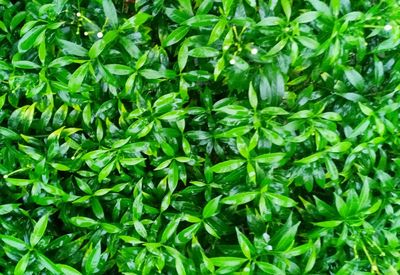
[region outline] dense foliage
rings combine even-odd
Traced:
[[[309,0],[305,1],[275,0],[151,0],[121,1],[101,0],[79,1],[54,0],[18,1],[0,0],[0,234],[0,274],[359,274],[396,274],[400,267],[400,153],[399,149],[400,71],[400,9],[398,1]]]

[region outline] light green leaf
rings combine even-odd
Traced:
[[[118,18],[116,10],[112,0],[102,0],[103,9],[106,17],[107,19],[113,27],[116,27],[118,24]]]
[[[89,68],[89,63],[84,63],[77,69],[75,71],[71,76],[68,83],[68,87],[70,90],[70,91],[74,93],[79,91],[83,82],[88,72]]]
[[[241,193],[236,194],[223,198],[221,201],[221,203],[231,205],[238,205],[245,204],[255,199],[259,194],[259,192],[243,192]]]
[[[48,215],[45,215],[41,217],[36,224],[35,223],[34,229],[30,236],[30,244],[33,246],[35,246],[40,240],[44,234],[47,227],[48,219]]]
[[[15,267],[14,271],[14,275],[24,275],[27,267],[29,263],[30,254],[29,252],[26,254],[20,259]]]
[[[211,47],[200,47],[192,49],[188,52],[189,56],[195,57],[198,58],[206,58],[215,57],[219,55],[219,51]]]
[[[74,217],[72,217],[70,221],[71,221],[71,223],[79,227],[85,227],[83,228],[90,227],[94,226],[98,224],[98,222],[90,218],[78,216]]]
[[[280,195],[282,194],[272,193],[265,193],[265,194],[272,202],[272,203],[285,207],[292,207],[296,206],[297,203],[292,199],[286,196]]]
[[[264,164],[272,164],[277,163],[284,159],[286,155],[285,153],[269,153],[267,154],[263,154],[258,156],[254,158],[254,161]]]
[[[345,75],[348,80],[357,90],[362,91],[364,90],[365,86],[365,82],[363,78],[359,72],[358,72],[353,68],[348,68],[344,70],[345,74]]]
[[[24,35],[21,39],[18,44],[18,50],[21,54],[27,51],[40,43],[40,39],[44,34],[46,26],[42,25],[40,25],[34,27],[26,33]]]
[[[218,173],[225,173],[230,172],[239,168],[247,161],[241,159],[237,159],[235,160],[230,160],[219,163],[215,165],[211,168],[213,172]]]
[[[163,46],[166,47],[170,46],[175,44],[184,38],[189,31],[191,29],[187,26],[181,26],[171,32],[163,42]]]
[[[211,200],[207,203],[203,209],[202,214],[203,218],[209,218],[215,215],[216,215],[221,197],[221,195]]]

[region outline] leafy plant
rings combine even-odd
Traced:
[[[400,19],[398,1],[200,0],[74,1],[56,0],[18,1],[0,0],[0,200],[0,274],[397,274],[400,269],[399,144],[400,75],[399,70]]]

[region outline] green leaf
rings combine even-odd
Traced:
[[[267,27],[280,25],[284,23],[285,22],[282,18],[278,17],[271,16],[264,18],[256,25],[262,27]]]
[[[375,113],[374,112],[371,108],[360,102],[358,102],[358,104],[362,112],[363,113],[367,116],[371,116]]]
[[[33,247],[40,241],[44,234],[47,227],[48,219],[48,215],[44,215],[38,220],[34,227],[34,229],[30,236],[30,243]]]
[[[178,62],[179,70],[182,71],[185,67],[187,62],[189,50],[186,42],[183,42],[181,45],[181,46],[178,53]]]
[[[89,68],[89,63],[84,63],[76,70],[74,72],[71,76],[68,83],[68,87],[71,91],[72,92],[78,92],[88,72]]]
[[[253,86],[252,82],[250,82],[249,86],[248,95],[250,104],[253,109],[256,109],[258,105],[258,99],[257,94]]]
[[[345,74],[345,75],[348,80],[357,90],[362,91],[365,89],[365,82],[363,78],[359,72],[358,72],[353,68],[348,68],[344,70]]]
[[[176,231],[179,225],[180,221],[180,219],[178,218],[174,218],[176,219],[171,220],[167,225],[164,230],[160,241],[161,243],[165,243],[166,241],[172,237],[172,236]]]
[[[340,0],[331,0],[330,2],[330,6],[332,10],[333,15],[336,17],[339,15],[340,7]]]
[[[209,14],[206,14],[202,15],[197,15],[193,17],[192,17],[184,22],[182,23],[185,25],[192,27],[205,27],[210,26],[219,21],[219,19],[217,16]]]
[[[61,264],[57,264],[57,267],[61,270],[62,274],[69,275],[80,275],[83,274],[79,272],[79,271],[72,267],[67,265]]]
[[[298,222],[298,223],[290,227],[283,235],[279,240],[277,244],[274,248],[274,250],[279,251],[284,251],[288,249],[293,245],[295,236],[297,232],[300,222]]]
[[[18,209],[20,204],[2,204],[4,205],[0,205],[0,215],[4,215],[9,213],[13,211]]]
[[[254,247],[247,237],[236,228],[235,228],[240,247],[244,256],[249,259],[251,259],[255,252],[255,248]]]
[[[196,223],[186,228],[177,234],[176,239],[175,237],[175,242],[179,244],[185,244],[190,241],[197,232],[200,229],[201,225],[200,223]]]
[[[118,24],[118,18],[116,10],[114,5],[112,1],[110,0],[102,0],[103,9],[107,19],[113,27],[116,27]]]
[[[137,220],[135,221],[134,222],[134,227],[136,231],[139,235],[145,239],[146,239],[148,235],[147,231],[142,222],[141,222]]]
[[[85,228],[94,226],[98,224],[98,222],[90,218],[78,216],[74,217],[73,217],[70,219],[71,223],[79,227],[83,227]]]
[[[243,126],[241,127],[237,127],[221,133],[216,134],[215,137],[216,138],[230,138],[242,136],[251,131],[252,127],[250,126]]]
[[[288,197],[275,193],[265,193],[266,196],[275,204],[285,207],[292,207],[296,206],[297,203],[292,199]]]
[[[297,17],[294,21],[300,23],[308,23],[314,21],[319,17],[319,13],[315,11],[311,11],[303,13]]]
[[[26,271],[27,267],[29,263],[30,254],[29,252],[26,254],[20,259],[15,267],[14,271],[14,275],[24,275]]]
[[[289,21],[289,20],[291,16],[291,8],[292,4],[291,4],[290,0],[281,0],[280,2],[283,10],[285,14],[288,21]]]
[[[237,159],[235,160],[230,160],[223,162],[219,163],[215,165],[211,168],[213,172],[218,173],[225,173],[230,172],[239,168],[246,162],[245,160]]]
[[[254,161],[264,164],[272,164],[277,163],[284,159],[286,155],[285,153],[269,153],[267,154],[263,154],[258,156],[254,158]]]
[[[0,127],[0,137],[1,139],[18,140],[20,139],[20,136],[16,133],[10,129],[2,127]]]
[[[86,262],[84,267],[87,274],[93,274],[97,268],[98,264],[99,266],[101,255],[101,241],[98,241],[93,249],[90,245],[90,249],[86,252],[87,254]]]
[[[303,158],[299,160],[296,160],[295,163],[304,164],[309,164],[317,161],[324,157],[324,153],[322,152],[318,152],[316,153],[311,155],[307,157]]]
[[[346,152],[351,148],[352,144],[349,142],[340,142],[331,147],[325,150],[329,151],[327,152],[336,153],[341,153]]]
[[[41,67],[41,66],[33,62],[24,60],[20,60],[22,61],[17,61],[13,62],[13,64],[15,68],[26,69],[40,69]]]
[[[224,20],[220,20],[214,27],[211,33],[209,38],[208,45],[210,45],[216,41],[221,37],[224,32],[226,25],[226,21]]]
[[[190,28],[186,26],[181,26],[171,32],[163,42],[163,46],[166,47],[173,45],[177,43],[185,37],[188,32],[189,32]]]
[[[53,274],[61,274],[61,272],[60,268],[47,257],[44,255],[40,253],[37,253],[37,258],[42,266],[45,268]]]
[[[244,193],[240,193],[236,194],[226,197],[221,200],[221,203],[231,205],[238,205],[245,204],[255,199],[259,194],[258,192],[242,192]]]
[[[334,121],[342,121],[342,117],[338,114],[334,112],[326,112],[321,114],[320,113],[319,117],[327,120]]]
[[[158,79],[166,77],[164,76],[166,75],[161,72],[156,70],[148,69],[144,69],[140,71],[140,73],[144,78],[149,79]]]
[[[232,0],[222,0],[223,10],[226,16],[228,16],[229,15],[231,10],[234,3],[234,1]]]
[[[198,47],[200,48],[196,48],[189,51],[188,54],[190,56],[198,58],[206,58],[215,57],[219,55],[219,51],[213,48],[209,47]]]
[[[82,57],[86,57],[88,53],[88,50],[81,46],[77,44],[66,40],[60,39],[57,40],[60,45],[60,46],[65,53],[68,54]]]
[[[106,47],[118,37],[118,32],[116,31],[110,31],[105,34],[103,38],[96,41],[89,50],[88,54],[91,59],[95,59],[96,58],[104,51]]]
[[[218,196],[208,202],[203,209],[202,214],[203,218],[209,218],[216,215],[218,210],[219,204],[221,197],[222,196]]]
[[[137,28],[143,24],[152,17],[152,16],[146,13],[140,12],[137,13],[137,14],[133,16],[126,20],[124,24],[121,27],[122,30],[127,30],[133,28]]]
[[[309,37],[305,36],[296,36],[297,40],[304,46],[310,49],[314,50],[318,48],[319,46],[319,42]]]
[[[134,71],[134,69],[128,66],[120,64],[107,64],[105,66],[109,72],[115,75],[129,75],[133,73]]]
[[[342,223],[344,222],[342,221],[336,220],[332,220],[330,221],[316,222],[312,224],[315,224],[317,226],[329,228],[337,227],[338,226]]]
[[[113,170],[115,165],[115,160],[113,160],[104,167],[100,172],[98,176],[98,181],[101,182],[108,177]]]
[[[10,236],[4,235],[0,235],[0,239],[6,244],[11,247],[16,249],[20,251],[24,251],[28,249],[27,244],[21,240],[17,238]]]
[[[216,266],[221,267],[234,267],[239,266],[246,262],[247,260],[247,259],[235,257],[216,257],[210,259],[212,263]]]
[[[27,51],[40,43],[40,37],[44,35],[45,30],[46,26],[42,25],[40,25],[32,28],[32,29],[25,33],[23,37],[19,40],[18,47],[18,52],[23,53]]]
[[[257,262],[257,266],[266,274],[277,275],[285,275],[285,272],[274,265],[266,262]]]

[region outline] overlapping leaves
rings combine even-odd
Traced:
[[[398,147],[399,75],[398,71],[399,15],[397,1],[262,1],[248,0],[110,1],[0,1],[0,192],[0,266],[3,274],[156,274],[329,274],[371,272],[377,274],[396,274],[399,269],[399,209],[398,174],[400,162]]]

